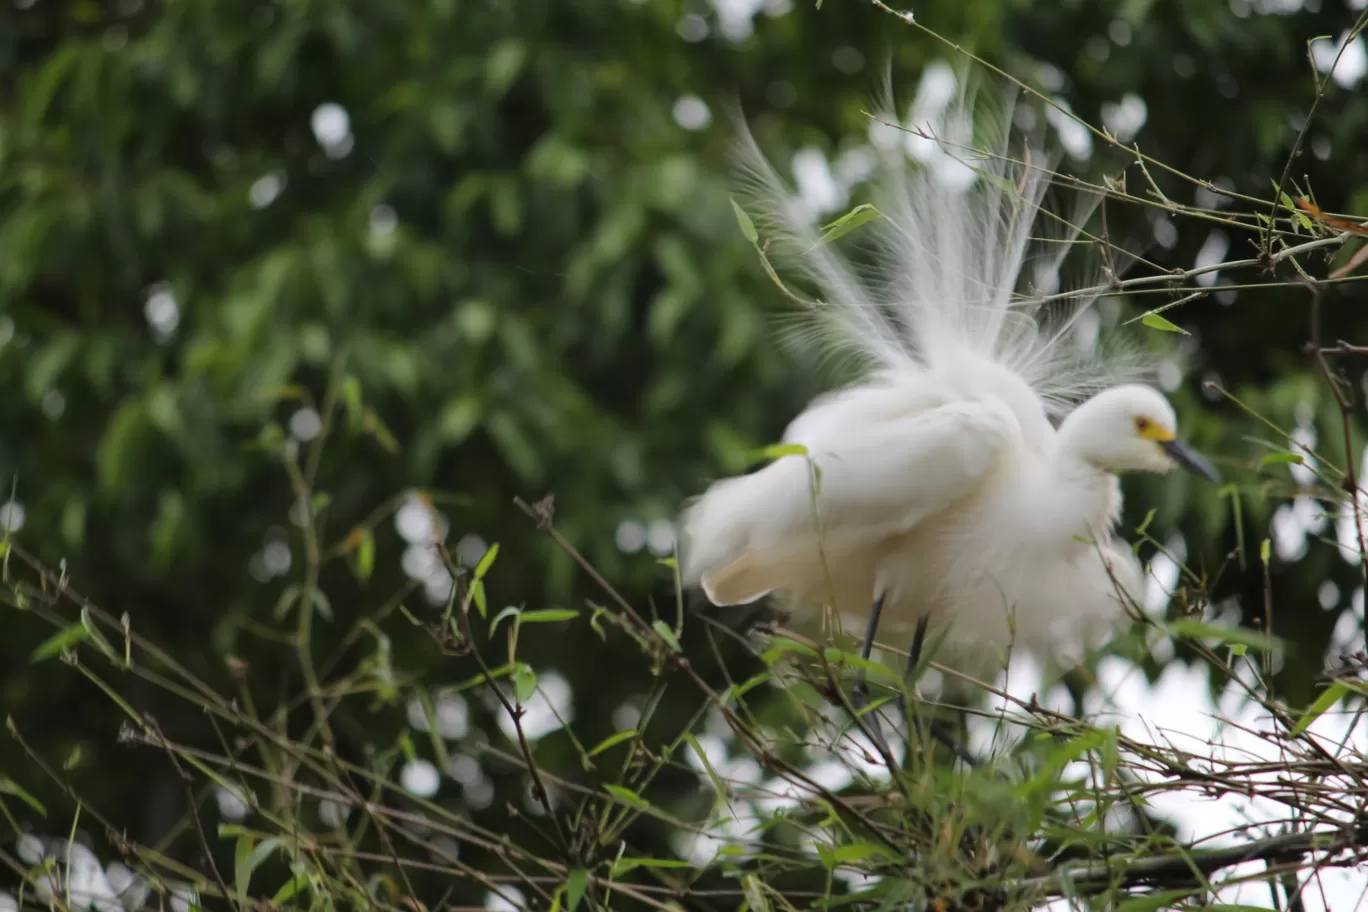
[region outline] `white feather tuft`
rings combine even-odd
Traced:
[[[1153,368],[1134,350],[1118,348],[1088,353],[1074,344],[1070,327],[1095,301],[1096,293],[1062,292],[1036,284],[1039,276],[1057,286],[1065,256],[1078,245],[1081,227],[1097,201],[1080,192],[1072,212],[1058,215],[1042,207],[1053,161],[1038,145],[1012,135],[1012,99],[999,106],[979,103],[977,92],[945,63],[930,65],[906,120],[899,119],[886,99],[875,127],[881,137],[871,202],[883,217],[858,227],[848,238],[873,251],[871,266],[850,261],[834,243],[825,243],[811,208],[784,183],[743,126],[738,158],[747,205],[777,261],[793,267],[820,289],[820,304],[806,316],[806,334],[832,353],[853,356],[866,372],[936,369],[969,358],[991,361],[1015,373],[1039,395],[1054,418],[1102,388],[1143,379]]]

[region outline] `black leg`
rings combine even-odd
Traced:
[[[862,659],[869,660],[884,603],[884,595],[878,595],[873,604],[860,654]],[[857,671],[856,680],[852,688],[853,704],[857,710],[863,710],[870,702],[866,677],[863,667]],[[868,713],[864,716],[869,722],[869,728],[877,744],[886,755],[892,756],[885,738],[877,711]]]
[[[948,729],[939,719],[931,719],[927,727],[930,734],[969,767],[978,767],[978,761],[952,737]],[[929,615],[924,615],[918,619],[904,675],[905,680],[912,673],[920,660],[929,623]],[[900,692],[897,698],[897,704],[900,715],[904,718],[908,718],[904,697]]]

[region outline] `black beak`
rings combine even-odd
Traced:
[[[1221,483],[1221,476],[1214,466],[1202,455],[1180,440],[1174,439],[1159,444],[1164,451],[1181,467],[1196,474],[1200,475],[1217,484]]]

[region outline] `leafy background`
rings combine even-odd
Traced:
[[[0,9],[0,466],[14,496],[5,512],[16,540],[215,688],[272,706],[292,697],[307,676],[277,622],[296,610],[308,543],[284,454],[319,437],[329,390],[346,401],[316,469],[328,542],[360,524],[375,531],[366,573],[354,553],[321,569],[314,652],[353,669],[366,661],[355,621],[393,610],[393,592],[415,618],[432,617],[451,580],[421,544],[431,518],[411,492],[424,491],[440,512],[449,549],[468,567],[500,542],[487,587],[492,607],[584,608],[594,586],[512,503],[554,493],[557,528],[632,602],[674,620],[670,523],[681,501],[718,475],[740,470],[830,378],[770,332],[790,306],[765,276],[730,211],[729,111],[735,103],[779,158],[803,149],[814,185],[868,134],[867,108],[884,55],[908,98],[922,69],[952,53],[940,40],[863,2],[631,2],[436,0],[424,3],[15,0]],[[1368,214],[1368,110],[1361,36],[1317,99],[1317,66],[1360,16],[1362,0],[1098,3],[961,0],[916,4],[917,21],[1065,103],[1087,123],[1122,125],[1145,154],[1176,169],[1153,177],[1173,202],[1215,211],[1221,198],[1181,174],[1266,200],[1295,147],[1289,176],[1327,211]],[[1236,494],[1173,478],[1128,481],[1133,525],[1155,508],[1149,532],[1211,578],[1217,614],[1260,625],[1266,588],[1258,543],[1270,538],[1273,631],[1291,641],[1276,684],[1290,704],[1307,704],[1326,656],[1362,647],[1364,567],[1338,544],[1337,499],[1298,465],[1260,463],[1262,439],[1286,450],[1289,432],[1340,468],[1361,458],[1361,361],[1345,358],[1354,448],[1346,455],[1340,410],[1303,346],[1310,337],[1311,298],[1279,275],[1219,274],[1219,294],[1166,313],[1188,336],[1127,326],[1165,354],[1182,425],[1223,465]],[[59,662],[29,660],[53,629],[34,614],[6,608],[0,645],[0,698],[23,742],[0,738],[0,771],[55,808],[63,789],[27,771],[33,755],[68,760],[81,795],[138,840],[175,844],[186,798],[173,768],[117,743],[121,720],[87,680]],[[619,729],[651,677],[583,623],[524,639],[519,648],[587,745]],[[1111,231],[1163,270],[1253,255],[1252,234],[1134,204],[1110,210]],[[442,655],[417,625],[388,623],[388,662],[402,686],[389,702],[476,674],[470,659]],[[517,772],[492,765],[441,798],[497,830],[527,789]],[[130,676],[124,696],[183,741],[215,737],[205,714]],[[379,707],[335,714],[340,751],[392,743],[411,718]],[[1349,283],[1326,288],[1321,339],[1364,339],[1363,286]],[[1094,178],[1124,170],[1132,193],[1145,192],[1134,158],[1096,139],[1066,166]],[[497,708],[473,699],[454,712],[452,747],[500,736]],[[538,757],[552,767],[574,763],[565,739],[544,738]],[[667,694],[662,712],[677,726],[697,707]],[[1119,301],[1118,320],[1156,305],[1147,298]],[[1274,431],[1205,383],[1215,383],[1277,426]]]

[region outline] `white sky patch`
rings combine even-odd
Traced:
[[[943,153],[932,136],[943,136],[946,111],[955,94],[957,81],[953,70],[947,62],[938,60],[927,66],[923,73],[916,95],[908,111],[907,122],[912,131],[905,134],[906,151],[914,159],[928,164]],[[929,135],[916,135],[922,132]]]
[[[1213,230],[1199,250],[1194,263],[1195,268],[1211,268],[1222,262],[1229,249],[1229,239],[1225,232],[1220,230]],[[1195,280],[1198,285],[1207,286],[1214,285],[1219,275],[1219,269],[1198,275]]]
[[[712,116],[709,107],[702,99],[695,95],[684,95],[677,100],[672,111],[674,120],[681,128],[691,131],[699,131],[707,127],[711,122]]]
[[[144,305],[144,316],[155,338],[160,342],[166,341],[173,336],[180,322],[180,309],[170,284],[165,282],[158,282],[147,289]]]
[[[798,151],[793,158],[792,168],[800,202],[810,217],[819,217],[831,214],[842,207],[848,199],[848,194],[835,180],[830,164],[822,151],[814,147],[807,147]]]
[[[1333,42],[1325,39],[1315,40],[1311,46],[1311,55],[1316,68],[1322,73],[1330,72],[1330,67],[1334,67],[1331,77],[1338,86],[1347,89],[1356,87],[1368,71],[1368,52],[1363,35],[1358,35],[1346,46],[1350,33],[1347,29]]]
[[[487,895],[485,906],[486,912],[522,912],[528,908],[525,896],[518,888],[509,886],[501,886],[497,893],[492,892]]]
[[[633,554],[639,552],[645,547],[647,539],[646,527],[639,521],[634,519],[629,519],[621,521],[615,533],[615,542],[620,551],[624,553]]]
[[[1136,93],[1127,93],[1119,102],[1103,104],[1101,112],[1104,125],[1122,142],[1130,142],[1139,132],[1146,122],[1148,111],[1146,102]]]
[[[249,190],[249,202],[253,209],[261,209],[266,207],[276,200],[287,184],[284,175],[278,172],[271,172],[260,177],[252,184]]]
[[[751,36],[754,30],[753,18],[765,5],[764,0],[709,0],[715,12],[718,30],[724,39],[732,43],[741,43]]]
[[[1346,501],[1340,506],[1335,528],[1337,542],[1342,557],[1353,566],[1359,564],[1362,559],[1361,541],[1368,543],[1368,498],[1362,493],[1358,493],[1353,501]],[[1368,448],[1364,449],[1359,477],[1361,479],[1368,478],[1364,473],[1368,470]],[[1357,525],[1355,521],[1356,515],[1358,519]]]
[[[522,732],[529,741],[535,741],[563,727],[562,719],[565,724],[573,722],[574,712],[572,691],[567,680],[556,671],[548,671],[538,675],[538,689],[524,705],[524,713],[520,721]],[[510,740],[517,738],[517,728],[508,714],[500,709],[497,715],[499,727]]]
[[[1071,108],[1063,98],[1055,97],[1053,101],[1058,107],[1051,105],[1045,107],[1046,119],[1055,130],[1064,148],[1073,158],[1085,160],[1091,158],[1093,147],[1092,135],[1087,127],[1077,121],[1071,114]]]
[[[419,797],[429,798],[436,794],[440,785],[440,775],[436,766],[431,762],[422,758],[415,758],[404,765],[400,773],[400,784],[407,791]]]
[[[351,131],[350,116],[345,108],[334,102],[328,102],[318,106],[311,115],[310,124],[316,140],[329,158],[344,158],[350,151],[354,144],[354,137]]]
[[[1156,552],[1148,566],[1144,584],[1143,605],[1147,613],[1153,616],[1162,616],[1166,610],[1179,581],[1181,574],[1180,562],[1186,559],[1186,542],[1179,536],[1167,542],[1164,550]]]

